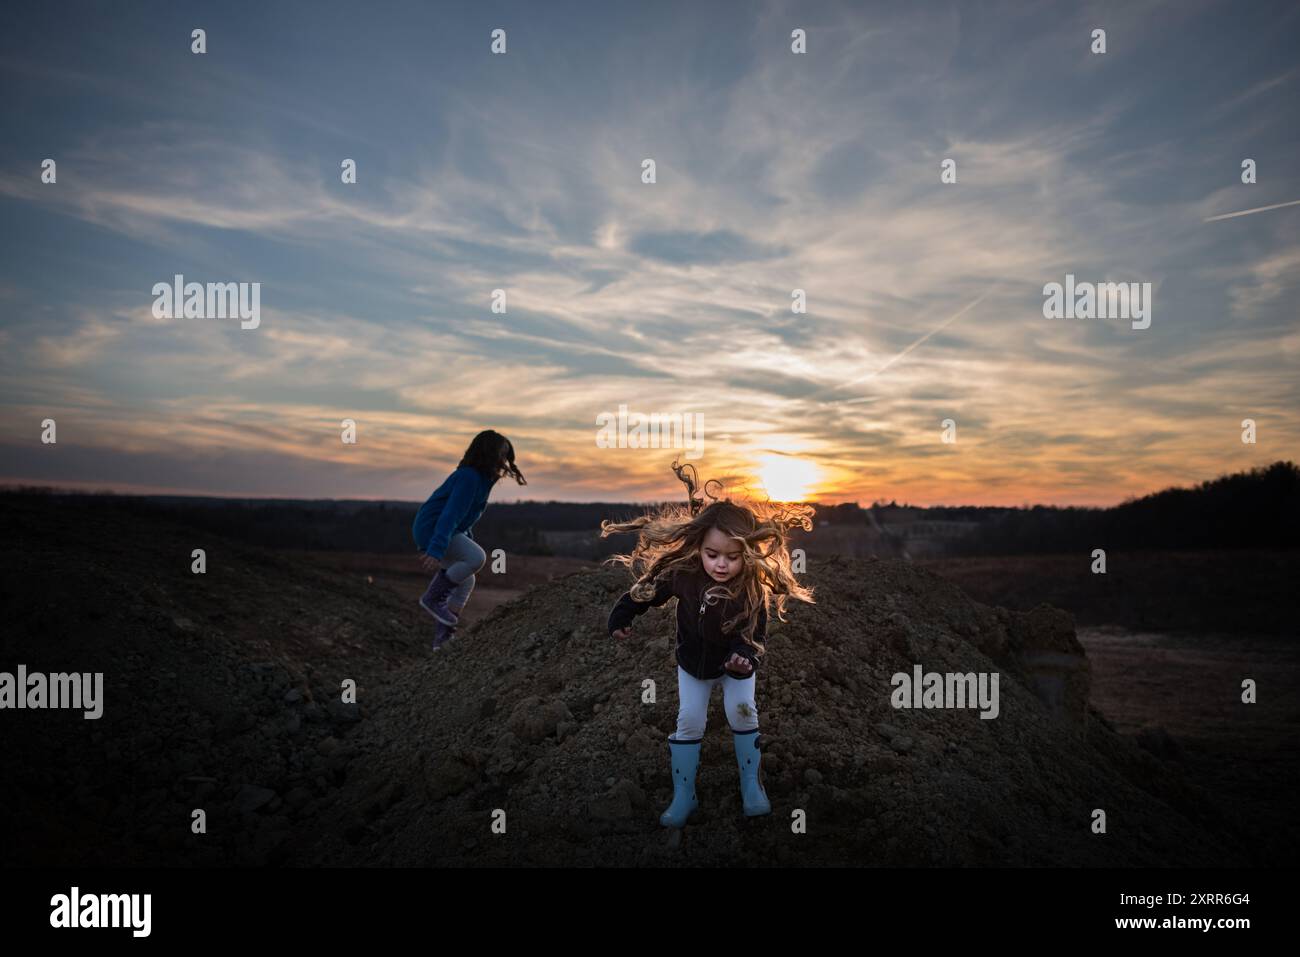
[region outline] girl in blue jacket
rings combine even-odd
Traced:
[[[787,534],[794,525],[811,530],[811,506],[716,500],[707,505],[695,496],[694,466],[672,464],[678,478],[687,485],[689,506],[672,505],[625,523],[602,522],[601,537],[617,532],[639,531],[638,543],[631,555],[616,555],[607,560],[630,566],[637,580],[611,611],[607,628],[614,639],[630,638],[633,620],[647,610],[677,597],[676,653],[679,705],[676,731],[668,738],[674,792],[672,802],[659,819],[664,826],[681,828],[698,805],[694,787],[712,688],[721,684],[739,770],[743,813],[748,817],[770,813],[772,808],[760,781],[760,745],[754,675],[762,660],[770,599],[780,621],[789,598],[813,604],[812,590],[799,584],[792,573]]]
[[[418,510],[412,529],[417,548],[424,554],[423,568],[438,571],[418,603],[436,620],[433,650],[437,650],[454,636],[458,618],[474,586],[476,573],[485,563],[486,553],[472,538],[471,529],[484,511],[491,489],[503,475],[512,475],[520,486],[527,484],[516,464],[513,446],[505,437],[492,430],[484,430],[474,437],[458,466]]]

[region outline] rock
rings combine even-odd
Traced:
[[[1142,748],[1155,756],[1165,760],[1181,760],[1182,752],[1176,741],[1163,726],[1141,728],[1135,735],[1135,741]]]
[[[202,765],[202,760],[198,754],[192,751],[184,751],[177,754],[175,762],[175,765],[179,773],[184,774],[192,773],[198,770]]]
[[[361,720],[359,704],[347,704],[335,698],[328,703],[327,708],[330,718],[337,723],[346,724],[355,723]]]
[[[512,711],[506,725],[508,729],[516,734],[520,740],[530,743],[538,743],[547,737],[557,734],[560,721],[572,720],[572,714],[562,700],[555,698],[545,699],[535,696],[531,696],[520,701]]]
[[[310,722],[319,722],[327,719],[328,713],[320,705],[313,701],[306,704],[302,710],[302,715],[304,719]]]
[[[326,760],[326,769],[332,772],[339,772],[345,770],[355,757],[355,751],[350,748],[339,748],[330,754]]]
[[[1073,615],[1043,603],[1027,613],[1020,613],[1010,619],[1006,660],[1029,675],[1032,688],[1054,717],[1070,727],[1076,739],[1083,739],[1087,733],[1088,703],[1091,685],[1091,668],[1085,651],[1076,636]]]
[[[443,755],[430,757],[427,761],[424,778],[426,793],[430,800],[437,801],[461,793],[480,781],[480,772],[460,759]]]
[[[588,811],[592,819],[599,821],[608,821],[625,820],[631,817],[632,809],[630,801],[624,792],[611,792],[589,802]]]
[[[268,804],[276,797],[276,792],[272,789],[250,785],[244,785],[237,794],[235,800],[235,807],[242,813],[251,813]]]
[[[243,710],[226,713],[217,723],[214,734],[220,739],[230,738],[250,730],[256,725],[256,719],[251,712]]]

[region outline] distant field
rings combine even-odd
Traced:
[[[917,562],[947,578],[982,603],[1024,611],[1044,602],[1071,612],[1080,626],[1114,625],[1140,631],[1181,631],[1232,635],[1251,634],[1296,635],[1296,624],[1300,619],[1300,594],[1294,586],[1295,569],[1300,566],[1300,552],[1293,549],[1227,549],[1212,551],[1109,551],[1106,574],[1092,574],[1090,553],[932,559]]]
[[[1292,794],[1300,783],[1296,770],[1300,763],[1300,645],[1291,637],[1135,632],[1113,627],[1080,628],[1077,634],[1088,655],[1092,671],[1092,703],[1123,733],[1136,735],[1158,754],[1176,759],[1231,800],[1243,815],[1256,815],[1282,829],[1289,826],[1260,795],[1273,787]],[[1242,682],[1247,677],[1259,683],[1258,703],[1241,702]]]

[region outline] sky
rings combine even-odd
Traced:
[[[206,495],[423,500],[456,465],[473,435],[490,427],[511,438],[527,486],[501,481],[493,500],[654,501],[682,497],[670,463],[688,462],[733,493],[832,502],[1103,505],[1300,455],[1300,322],[1300,189],[1300,5],[1285,2],[691,3],[29,3],[9,8],[0,42],[0,483]],[[1149,284],[1149,328],[1121,317],[1046,318],[1044,286],[1077,281]],[[259,283],[259,321],[158,315],[154,287],[180,274],[187,283]],[[698,445],[681,448],[601,447],[598,423],[621,408],[699,423]],[[193,29],[205,30],[206,53],[192,52]],[[1242,160],[1254,160],[1256,183],[1242,183]],[[344,160],[356,161],[356,183],[343,183]]]

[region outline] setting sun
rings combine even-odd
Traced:
[[[761,458],[758,474],[763,487],[773,501],[788,502],[801,502],[805,500],[811,487],[815,485],[819,477],[818,469],[813,463],[796,458],[778,455],[768,455]]]

